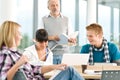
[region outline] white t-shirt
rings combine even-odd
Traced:
[[[28,64],[29,63],[33,65],[38,65],[42,66],[47,65],[52,65],[53,63],[53,54],[49,48],[46,48],[46,55],[43,56],[46,56],[46,61],[41,61],[38,56],[35,46],[36,45],[33,45],[25,49],[25,52],[24,50],[23,55],[26,55],[28,58],[29,60]]]

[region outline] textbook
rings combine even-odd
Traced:
[[[61,40],[57,41],[55,42],[58,43],[60,45],[64,45],[68,44],[68,41],[69,37],[65,34],[63,33],[59,35],[59,39]]]
[[[71,35],[67,35],[63,33],[59,36],[60,40],[58,41],[55,42],[59,44],[57,45],[67,45],[71,44],[67,41],[71,38],[76,38],[78,35],[78,31],[73,32]]]
[[[49,43],[49,47],[52,51],[56,46],[61,45],[66,45],[71,46],[75,46],[77,44],[71,43],[67,40],[71,38],[76,38],[78,35],[78,31],[73,32],[71,35],[67,36],[69,35],[63,33],[59,35],[60,40],[58,41],[49,41],[48,45]]]

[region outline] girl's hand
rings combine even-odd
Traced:
[[[55,65],[54,69],[61,70],[66,70],[64,69],[68,66],[65,64],[57,64],[59,65]]]

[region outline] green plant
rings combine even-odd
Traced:
[[[24,33],[23,38],[21,41],[21,46],[20,44],[19,49],[24,49],[29,46],[33,44],[32,40],[30,38],[26,33],[25,35]]]

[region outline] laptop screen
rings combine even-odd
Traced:
[[[78,53],[65,53],[64,55],[63,53],[62,63],[69,65],[87,65],[88,64],[89,54],[84,54],[80,53],[82,54]]]

